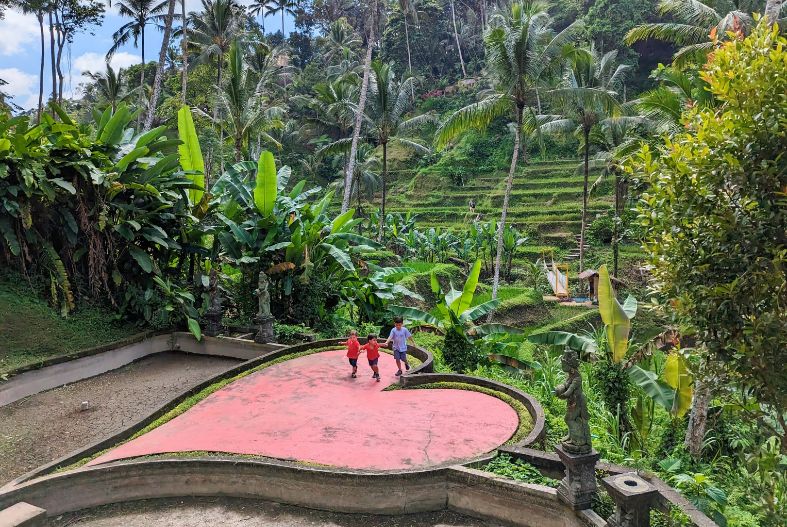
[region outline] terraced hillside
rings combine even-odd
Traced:
[[[573,160],[535,162],[519,170],[516,176],[509,212],[508,223],[529,234],[529,244],[520,251],[521,256],[535,260],[546,250],[553,250],[558,257],[565,257],[578,246],[577,237],[580,231],[583,178],[577,170],[578,161]],[[444,176],[432,173],[427,169],[417,173],[398,172],[389,200],[388,210],[405,214],[408,210],[417,215],[417,225],[422,228],[432,227],[454,229],[473,221],[477,216],[470,213],[468,204],[472,198],[476,203],[476,212],[483,221],[499,218],[505,187],[506,172],[502,171],[480,174],[472,178],[463,186],[457,186]],[[602,185],[590,195],[588,223],[601,214],[609,212],[612,208],[611,185]]]

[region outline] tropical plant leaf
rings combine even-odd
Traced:
[[[481,337],[489,335],[511,335],[522,334],[524,330],[510,326],[502,324],[488,323],[490,324],[483,324],[472,327],[471,333],[477,336]]]
[[[258,162],[257,168],[256,183],[254,191],[254,199],[255,205],[259,213],[264,217],[272,216],[273,212],[278,190],[277,181],[277,173],[273,154],[266,150],[261,152]]]
[[[493,299],[473,307],[462,313],[459,318],[463,322],[467,322],[474,321],[495,310],[500,305],[500,299]]]
[[[355,268],[351,259],[348,253],[342,250],[335,246],[328,243],[323,243],[319,245],[328,251],[331,256],[346,270],[351,271],[355,271]]]
[[[204,162],[199,141],[193,121],[191,110],[188,106],[183,105],[178,112],[178,127],[179,137],[182,143],[178,148],[180,164],[183,170],[187,173],[187,177],[196,185],[200,187],[205,187]],[[195,188],[188,191],[191,204],[195,204],[200,202],[204,192]]]
[[[152,260],[148,254],[137,246],[131,245],[129,247],[129,251],[131,255],[142,269],[144,271],[148,273],[152,272],[153,268],[153,264]]]
[[[644,369],[637,365],[634,365],[627,370],[629,378],[632,382],[640,388],[655,402],[667,410],[671,411],[674,403],[675,395],[675,390],[665,383],[658,379],[658,375],[654,372]]]
[[[502,354],[491,354],[487,355],[489,361],[517,370],[525,371],[536,370],[540,370],[542,367],[538,362],[525,360]]]
[[[456,299],[451,301],[449,304],[454,314],[458,317],[470,308],[479,280],[482,263],[480,259],[478,259],[469,273],[461,294]]]
[[[202,337],[201,333],[201,329],[198,321],[190,317],[187,317],[187,322],[189,330],[195,338],[200,342]]]
[[[410,320],[423,322],[436,327],[441,327],[440,321],[431,314],[415,308],[405,306],[392,305],[387,308],[388,310],[395,315],[401,316],[406,319]]]
[[[602,265],[599,270],[599,289],[598,293],[599,303],[599,312],[607,331],[607,340],[613,362],[620,363],[625,357],[628,347],[628,340],[631,327],[631,319],[615,297],[610,278],[606,265]],[[636,302],[633,309],[636,310]]]
[[[678,418],[682,417],[688,412],[691,407],[692,399],[692,386],[693,380],[688,370],[686,360],[678,353],[672,353],[667,357],[662,375],[664,382],[672,388],[675,394],[673,404],[670,410],[673,415]]]
[[[571,333],[559,331],[548,331],[550,332],[537,333],[528,335],[527,340],[533,343],[554,346],[567,346],[573,350],[587,354],[594,354],[598,351],[595,341],[589,338]]]

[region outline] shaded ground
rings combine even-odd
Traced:
[[[445,511],[434,513],[399,516],[384,516],[331,513],[262,501],[225,498],[191,498],[175,500],[154,500],[114,505],[68,514],[54,519],[50,525],[57,527],[77,526],[86,527],[147,527],[153,525],[160,527],[213,527],[219,525],[226,527],[246,526],[285,527],[310,527],[314,526],[335,527],[497,527],[499,525]]]
[[[457,389],[403,390],[383,391],[397,381],[393,356],[383,353],[378,360],[383,382],[373,380],[365,354],[359,358],[358,378],[351,378],[345,350],[334,350],[301,357],[269,367],[237,380],[214,393],[181,415],[142,436],[111,451],[91,462],[96,464],[113,460],[168,452],[215,451],[311,462],[331,466],[371,470],[396,470],[425,467],[472,458],[495,449],[512,437],[519,425],[518,413],[504,401],[487,394]]]
[[[119,340],[139,332],[139,328],[132,325],[113,322],[113,314],[98,308],[82,307],[65,318],[51,308],[46,300],[40,298],[37,291],[20,274],[0,275],[0,375],[25,365],[39,363],[43,360],[58,355],[71,353]]]
[[[31,470],[100,439],[129,425],[192,386],[232,366],[236,360],[171,352],[165,352],[148,357],[112,372],[32,396],[0,408],[0,483],[4,483]],[[79,411],[81,401],[90,401],[90,410],[83,412]]]

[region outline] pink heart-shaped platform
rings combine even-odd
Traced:
[[[380,358],[381,383],[373,379],[364,354],[359,359],[358,378],[350,378],[351,368],[342,349],[300,357],[262,370],[238,380],[211,395],[181,415],[148,433],[116,448],[92,461],[91,465],[132,457],[173,452],[206,451],[259,455],[274,458],[303,461],[353,469],[392,470],[427,467],[466,459],[491,451],[506,442],[516,431],[519,421],[514,409],[499,399],[485,394],[464,390],[440,389],[382,391],[396,380],[394,359],[384,352]]]

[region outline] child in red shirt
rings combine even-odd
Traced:
[[[354,330],[352,330],[349,338],[346,343],[347,349],[347,355],[349,362],[352,367],[352,372],[351,377],[356,379],[357,367],[357,362],[360,352],[361,347],[357,337],[357,332]]]
[[[379,345],[376,335],[369,335],[366,344],[361,347],[361,351],[366,351],[368,362],[374,373],[372,377],[378,382],[380,382],[380,378],[378,366],[378,362],[380,354],[379,351]]]

